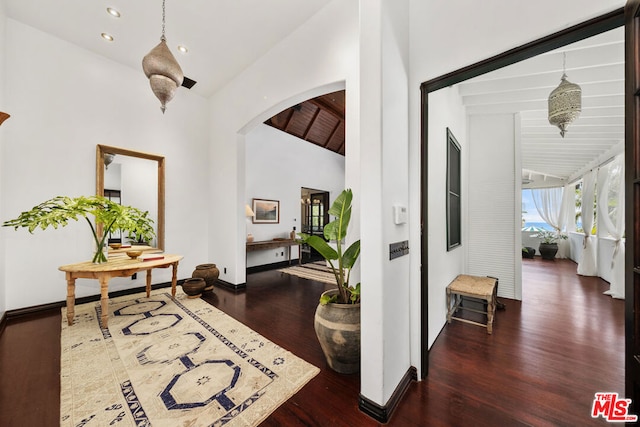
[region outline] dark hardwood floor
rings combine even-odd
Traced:
[[[608,425],[603,419],[591,419],[590,414],[594,393],[602,391],[624,393],[624,303],[601,294],[609,285],[600,279],[577,276],[575,263],[566,260],[544,261],[537,257],[533,260],[523,260],[523,302],[502,299],[507,310],[497,312],[493,335],[487,335],[485,329],[457,321],[445,327],[430,351],[430,375],[426,380],[412,384],[387,425],[393,426],[567,426]],[[206,300],[281,346],[321,368],[321,373],[271,415],[262,426],[376,426],[380,424],[358,411],[360,376],[336,374],[327,368],[313,330],[313,315],[319,294],[325,289],[325,285],[272,271],[248,275],[246,291],[238,293],[219,288]],[[60,310],[51,310],[34,315],[10,319],[0,339],[0,426],[59,426]]]

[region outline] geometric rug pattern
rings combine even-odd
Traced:
[[[199,298],[190,300],[178,287],[175,302],[164,289],[154,290],[148,299],[144,293],[109,299],[108,329],[101,329],[99,322],[101,314],[100,301],[76,306],[74,324],[67,326],[66,308],[62,308],[61,363],[61,426],[168,426],[217,426],[241,427],[257,425],[315,376],[319,369],[266,339],[254,331]]]

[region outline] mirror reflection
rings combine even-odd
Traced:
[[[164,156],[130,150],[118,147],[98,145],[96,153],[96,194],[110,199],[118,203],[135,207],[144,211],[148,211],[156,226],[156,238],[151,242],[140,242],[132,241],[127,235],[121,235],[119,230],[109,235],[109,241],[127,244],[147,245],[164,250]]]

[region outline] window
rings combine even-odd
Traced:
[[[447,127],[447,194],[446,207],[447,229],[447,252],[461,245],[461,148],[451,131]]]
[[[613,226],[617,226],[619,201],[622,195],[620,194],[621,186],[621,180],[624,180],[621,161],[616,161],[609,166],[609,179],[607,187],[607,212]]]

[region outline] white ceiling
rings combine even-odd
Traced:
[[[461,83],[458,87],[468,114],[520,113],[522,120],[521,134],[523,178],[531,178],[535,181],[529,186],[551,186],[559,182],[570,182],[617,154],[624,151],[624,28],[616,29],[562,48],[512,65]],[[569,81],[579,84],[582,89],[582,112],[579,118],[569,126],[564,138],[560,136],[558,128],[549,124],[547,114],[549,93],[558,86],[562,73],[564,52],[566,52],[566,71]]]
[[[207,98],[306,21],[331,0],[166,0],[166,36],[168,46],[180,64],[186,76],[198,82],[191,90]],[[120,63],[142,71],[141,63],[143,56],[159,42],[162,28],[162,0],[111,0],[107,1],[83,0],[5,0],[7,16],[21,22]],[[106,13],[107,6],[120,10],[121,18],[115,18]],[[100,37],[101,32],[108,32],[116,38],[113,42],[107,42]],[[177,46],[181,44],[187,46],[189,51],[187,55],[177,52]]]
[[[533,186],[547,186],[559,181],[570,181],[624,149],[624,34],[620,28],[458,84],[459,90],[469,114],[520,113],[522,118],[522,158],[523,176],[534,179]],[[210,96],[327,4],[331,0],[166,0],[166,35],[169,46],[186,76],[198,82],[191,90],[204,97]],[[161,32],[162,0],[113,0],[108,2],[80,0],[5,0],[7,16],[142,72],[141,61],[143,56],[159,42]],[[547,97],[559,83],[562,72],[563,52],[566,52],[567,79],[583,87],[583,105],[581,117],[570,125],[564,139],[560,137],[559,130],[547,122]],[[119,19],[107,14],[106,7],[114,7],[123,14]],[[115,42],[107,42],[99,36],[103,31],[115,36]],[[176,51],[180,43],[190,48],[186,55]]]

